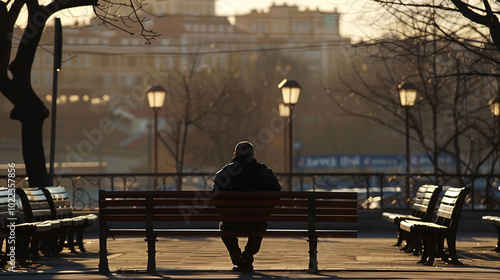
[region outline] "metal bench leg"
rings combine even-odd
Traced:
[[[78,246],[81,252],[85,254],[86,250],[84,246],[83,237],[83,233],[85,230],[86,229],[92,225],[92,223],[86,222],[85,224],[77,228],[75,232],[76,236],[76,243]]]
[[[428,232],[424,232],[426,233],[423,233],[424,239],[428,240],[423,245],[428,247],[423,249],[427,252],[428,256],[427,260],[424,265],[431,266],[432,266],[434,262],[436,255],[436,238],[434,234],[435,233]]]
[[[311,273],[318,273],[317,250],[318,238],[311,238],[307,240],[309,244],[309,270],[307,270]]]
[[[31,244],[29,246],[31,255],[33,260],[40,260],[42,259],[39,253],[39,252],[41,249],[41,237],[42,233],[38,232],[37,232],[32,235],[31,240],[27,241]]]
[[[74,241],[75,239],[75,235],[76,227],[74,226],[68,230],[67,237],[67,246],[71,252],[72,253],[77,253],[77,252],[74,247],[75,247]]]
[[[407,233],[403,230],[401,230],[398,226],[398,236],[397,243],[393,245],[398,247],[401,246],[403,240],[405,240],[408,238],[405,238],[405,233]]]
[[[429,241],[426,235],[422,234],[418,234],[419,239],[420,237],[424,248],[423,252],[422,252],[420,261],[417,263],[421,263],[424,264],[427,262],[429,255],[428,247],[429,249],[430,247]]]
[[[492,251],[499,252],[500,252],[500,226],[494,225],[497,230],[498,234],[498,238],[497,245],[495,249]]]
[[[102,221],[99,221],[100,225],[99,230],[99,266],[98,264],[100,274],[108,276],[110,274],[108,258],[107,257],[107,232],[106,223]]]
[[[16,258],[18,262],[21,266],[26,267],[27,265],[27,261],[29,257],[30,236],[29,234],[21,234],[16,237],[16,242],[15,246],[16,250]],[[6,249],[6,254],[7,252],[7,247]]]
[[[156,262],[155,257],[156,251],[155,246],[157,241],[156,237],[158,236],[154,235],[149,235],[145,240],[148,244],[148,258],[147,271],[145,271],[149,274],[156,274]]]
[[[449,257],[447,263],[450,263],[450,261],[456,266],[460,266],[464,265],[458,260],[458,258],[456,250],[456,236],[447,236],[446,239],[448,247],[449,253]]]
[[[61,228],[60,230],[59,237],[57,241],[57,245],[55,249],[55,251],[56,255],[63,251],[66,240],[66,236],[67,234],[68,228]]]
[[[418,255],[421,251],[420,249],[422,245],[421,244],[421,239],[418,233],[412,232],[407,233],[406,244],[401,250],[405,252],[406,253],[414,253],[414,255]]]

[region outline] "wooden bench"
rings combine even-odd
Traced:
[[[18,206],[16,205],[15,192],[14,188],[0,188],[0,248],[2,248],[5,242],[5,248],[4,253],[1,257],[1,265],[8,265],[9,268],[14,267],[17,265],[25,266],[30,257],[30,242],[33,237],[49,230],[52,225],[44,223],[22,223],[22,218],[18,210]]]
[[[403,220],[400,224],[400,228],[416,238],[420,238],[423,243],[423,253],[419,263],[423,263],[427,265],[433,265],[436,256],[441,257],[441,259],[447,263],[451,262],[455,265],[462,265],[458,259],[456,251],[456,235],[464,201],[467,195],[470,191],[469,187],[459,188],[454,188],[450,187],[444,194],[439,205],[436,218],[434,222],[429,222],[409,220]],[[445,254],[444,247],[444,242],[445,238],[447,243],[449,252]]]
[[[44,187],[42,190],[49,203],[53,219],[66,220],[72,221],[60,237],[57,251],[61,251],[64,247],[68,247],[72,253],[77,253],[74,247],[76,243],[82,253],[86,252],[83,242],[83,231],[97,221],[97,217],[95,214],[91,214],[75,216],[73,214],[73,208],[68,195],[64,187],[58,186],[56,187]],[[65,244],[65,240],[68,242]]]
[[[99,272],[106,275],[110,274],[107,253],[107,238],[119,236],[146,236],[148,257],[147,273],[156,273],[155,246],[157,236],[170,237],[177,236],[220,237],[223,233],[218,228],[219,221],[228,221],[247,222],[270,221],[268,231],[262,232],[262,236],[281,237],[307,237],[309,244],[309,270],[314,272],[318,270],[317,257],[317,247],[318,237],[341,238],[357,238],[356,222],[357,218],[357,192],[295,192],[255,191],[251,192],[235,191],[107,191],[102,190],[99,193]],[[203,221],[205,226],[200,225]]]
[[[20,207],[20,212],[24,217],[24,222],[31,223],[35,223],[49,225],[43,232],[32,237],[31,244],[31,253],[33,254],[33,258],[38,259],[40,258],[39,251],[43,253],[44,256],[51,256],[56,255],[60,252],[57,250],[59,239],[63,231],[71,225],[71,221],[66,221],[55,219],[53,218],[49,203],[42,190],[38,188],[16,188],[16,194],[21,202]]]
[[[394,246],[400,246],[403,240],[407,240],[406,232],[400,229],[400,222],[403,220],[411,220],[424,221],[428,222],[432,220],[433,215],[435,208],[436,203],[438,199],[439,195],[442,190],[442,186],[428,185],[422,185],[418,190],[411,206],[411,214],[405,214],[386,212],[382,213],[382,217],[386,220],[392,223],[397,227],[398,231],[398,238],[397,242]]]
[[[497,229],[498,235],[498,239],[496,247],[494,250],[496,252],[500,252],[500,216],[483,216],[482,218],[482,222],[485,223],[489,223],[493,225]]]

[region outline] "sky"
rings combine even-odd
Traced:
[[[216,6],[216,13],[227,16],[238,15],[248,13],[253,9],[266,12],[271,5],[281,5],[285,4],[298,6],[300,10],[309,9],[324,11],[327,12],[336,10],[342,14],[340,25],[342,35],[346,37],[350,37],[354,39],[364,38],[369,34],[373,33],[373,27],[381,17],[375,15],[380,12],[380,6],[369,0],[254,0],[250,1],[246,0],[218,0]]]

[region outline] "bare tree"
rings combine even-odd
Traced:
[[[463,175],[475,175],[489,167],[496,155],[498,144],[492,140],[492,119],[489,115],[487,103],[496,87],[497,52],[486,41],[479,45],[477,37],[474,41],[458,37],[458,29],[451,37],[449,33],[453,25],[442,12],[442,7],[434,7],[418,5],[414,6],[409,5],[398,10],[391,4],[384,2],[389,11],[395,16],[394,24],[385,37],[357,45],[351,61],[350,76],[344,75],[340,76],[346,94],[342,97],[332,98],[345,112],[374,121],[404,135],[405,116],[399,102],[397,87],[402,81],[416,84],[419,96],[416,105],[410,110],[409,119],[413,151],[417,150],[425,154],[433,166],[436,183],[439,177],[451,175],[463,183]],[[443,154],[455,157],[455,171],[444,169],[438,160]],[[353,104],[361,104],[357,109]],[[397,1],[398,6],[404,1]]]
[[[213,114],[225,112],[219,108],[223,101],[228,102],[232,87],[234,87],[234,73],[229,73],[221,76],[208,65],[201,62],[203,58],[199,55],[195,55],[185,60],[182,70],[177,72],[173,71],[169,73],[169,79],[167,89],[169,93],[167,102],[169,105],[166,113],[167,127],[160,131],[160,139],[168,152],[169,157],[165,160],[168,165],[173,166],[174,171],[178,174],[177,183],[177,188],[180,189],[183,172],[195,170],[203,166],[204,162],[212,155],[211,151],[215,144],[209,136],[211,134],[220,134],[225,128],[218,120],[214,120],[214,126],[210,126],[210,119]],[[226,110],[226,114],[231,114]]]
[[[464,2],[460,0],[451,0],[451,1],[462,15],[466,18],[480,26],[487,28],[491,37],[491,39],[499,52],[500,50],[500,23],[497,16],[499,9],[498,2],[489,1],[487,0],[477,1],[475,5],[468,2]]]
[[[0,5],[0,91],[14,106],[10,115],[12,119],[20,121],[22,129],[22,147],[23,155],[30,186],[47,186],[52,184],[47,173],[43,144],[42,129],[44,121],[49,115],[49,111],[34,91],[31,84],[31,71],[36,51],[49,18],[59,11],[75,7],[94,6],[97,16],[109,24],[124,30],[130,28],[140,30],[144,39],[148,42],[158,36],[154,32],[145,29],[142,23],[145,19],[137,17],[137,10],[141,8],[140,3],[133,0],[125,2],[116,2],[105,0],[100,1],[96,0],[55,0],[45,5],[35,0],[1,0]],[[15,38],[16,24],[20,16],[26,16],[26,26],[20,39]],[[17,44],[17,50],[12,60],[11,56]],[[26,13],[21,12],[26,6]]]
[[[500,10],[500,6],[495,2],[487,0],[475,1],[473,2],[469,1],[453,0],[449,1],[443,0],[371,0],[381,5],[389,15],[393,15],[396,25],[403,18],[419,25],[416,30],[423,28],[423,24],[429,24],[438,30],[434,35],[460,45],[469,51],[481,56],[485,59],[490,60],[497,68],[500,63],[499,57],[500,49],[500,26],[497,15]],[[490,75],[493,73],[478,73],[482,75]]]

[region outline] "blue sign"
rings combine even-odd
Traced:
[[[300,156],[295,159],[295,168],[300,169],[324,169],[347,168],[372,168],[376,169],[387,168],[401,168],[405,167],[406,161],[405,155],[394,155],[360,154],[347,154],[343,155],[327,155],[305,156]],[[432,164],[429,158],[424,154],[410,154],[410,166],[416,168],[425,168],[432,167]],[[439,157],[439,162],[440,166],[452,166],[454,163],[454,157],[450,155],[443,155]]]

